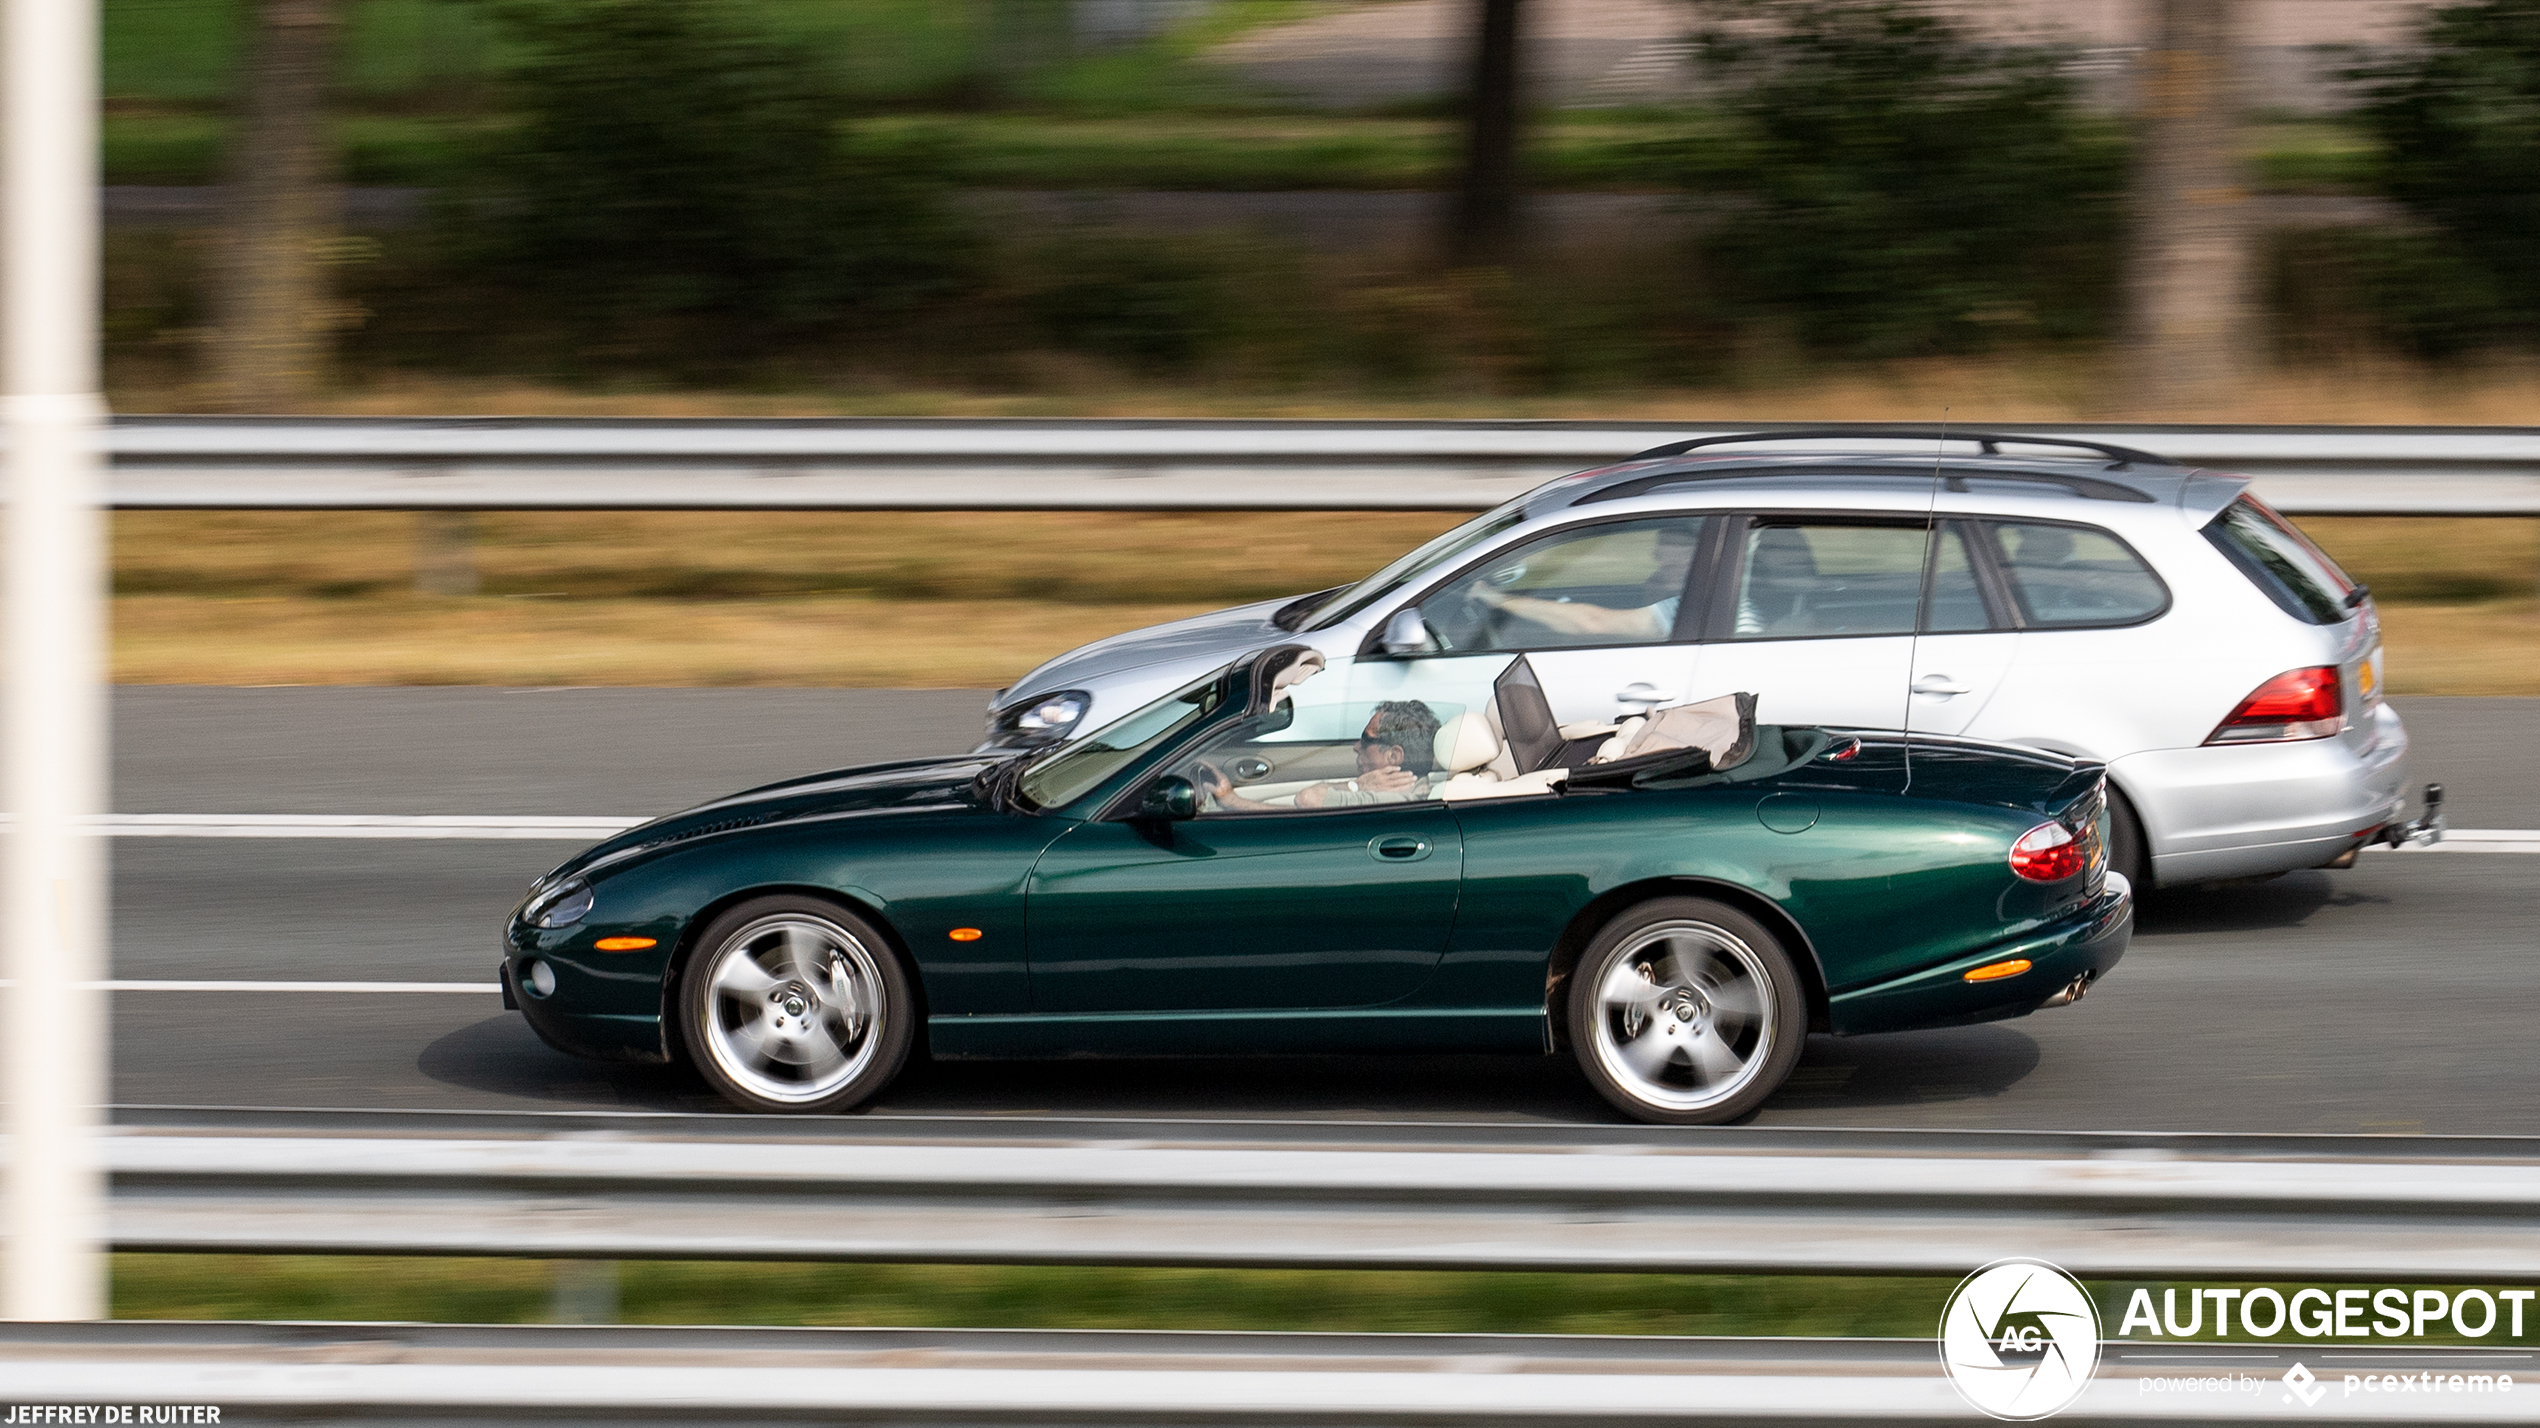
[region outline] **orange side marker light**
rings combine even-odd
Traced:
[[[600,939],[593,944],[596,950],[606,952],[621,952],[641,950],[657,946],[657,940],[649,937],[621,936]]]
[[[2032,964],[2028,959],[2013,958],[1972,969],[1963,975],[1963,979],[1970,982],[1980,982],[1996,980],[2017,976],[2031,970]]]
[[[958,942],[974,942],[982,939],[984,935],[981,929],[970,927],[959,927],[951,930],[948,935],[951,940]]]

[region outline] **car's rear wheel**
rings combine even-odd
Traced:
[[[2138,898],[2153,889],[2148,839],[2133,805],[2112,783],[2108,795],[2109,827],[2109,866],[2126,878]]]
[[[697,1069],[722,1096],[747,1109],[778,1111],[842,1110],[863,1102],[882,1090],[902,1069],[913,1037],[915,1009],[908,978],[889,942],[867,922],[830,903],[804,897],[768,897],[741,904],[718,916],[702,933],[683,977],[681,1003],[684,1038]]]
[[[1671,1124],[1712,1124],[1738,1119],[1762,1103],[1787,1078],[1803,1051],[1807,1022],[1806,994],[1788,953],[1768,929],[1736,909],[1705,899],[1669,898],[1636,905],[1606,925],[1584,953],[1569,983],[1568,1023],[1573,1050],[1588,1079],[1613,1105],[1640,1120]]]

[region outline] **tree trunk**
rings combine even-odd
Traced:
[[[326,103],[337,34],[334,0],[258,0],[241,118],[231,161],[230,217],[216,310],[213,377],[219,403],[234,411],[277,411],[296,406],[318,389],[334,319],[327,293],[326,248],[338,229],[339,211]]]
[[[2156,29],[2140,69],[2126,342],[2123,360],[2124,402],[2138,415],[2175,417],[2225,405],[2258,364],[2255,304],[2254,227],[2242,148],[2240,87],[2237,71],[2240,0],[2147,0]]]
[[[1449,251],[1458,262],[1504,263],[1516,244],[1518,220],[1518,153],[1522,98],[1520,80],[1520,0],[1477,0],[1474,58],[1467,95],[1467,132],[1464,170],[1448,233]]]

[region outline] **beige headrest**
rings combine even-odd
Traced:
[[[1480,768],[1498,755],[1502,742],[1483,713],[1468,712],[1454,716],[1441,726],[1432,744],[1436,767],[1450,775]]]

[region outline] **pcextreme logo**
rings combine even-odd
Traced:
[[[1982,1266],[1958,1285],[1944,1308],[1939,1335],[1941,1357],[1951,1381],[1971,1406],[1994,1418],[2021,1422],[2045,1418],[2070,1405],[2090,1382],[2099,1360],[2100,1322],[2094,1302],[2081,1284],[2058,1267],[2040,1260],[2011,1257]]]

